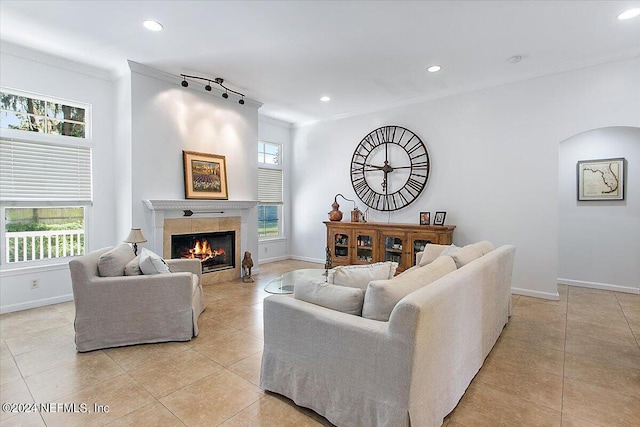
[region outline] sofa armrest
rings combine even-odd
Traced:
[[[513,261],[515,250],[514,246],[502,246],[403,298],[392,311],[389,322],[390,332],[397,335],[403,334],[408,323],[415,323],[416,344],[414,349],[410,410],[413,420],[421,420],[419,425],[441,425],[445,416],[453,409],[482,365],[485,358],[495,343],[508,319],[508,309]]]
[[[195,274],[200,278],[202,274],[202,264],[200,260],[196,259],[190,259],[182,258],[180,259],[166,259],[165,261],[169,267],[169,268],[172,273],[183,272],[189,272]]]
[[[388,396],[392,395],[396,399],[408,401],[411,361],[414,342],[401,340],[389,332],[388,323],[364,318],[340,312],[286,296],[270,296],[264,300],[264,348],[261,381],[262,388],[289,396],[294,396],[297,404],[313,408],[320,404],[315,398],[299,388],[307,381],[315,383],[315,389],[333,390],[334,396],[327,399],[342,398],[365,402],[377,411],[394,410],[387,407]],[[293,389],[300,390],[299,395]]]

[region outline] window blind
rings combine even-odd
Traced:
[[[89,204],[92,199],[91,164],[91,149],[86,147],[57,145],[34,142],[0,139],[0,201],[58,201],[77,202],[83,204]]]
[[[282,170],[274,169],[258,168],[258,202],[261,204],[283,204],[283,178]]]

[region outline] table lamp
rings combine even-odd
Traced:
[[[140,243],[147,242],[147,240],[142,233],[140,228],[132,228],[128,236],[124,241],[124,242],[128,243],[132,243],[134,255],[138,256],[137,255],[137,243]]]

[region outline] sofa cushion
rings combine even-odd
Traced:
[[[331,309],[346,313],[361,316],[364,297],[364,290],[357,288],[331,284],[312,279],[304,279],[304,278],[295,282],[294,289],[294,298],[305,301]]]
[[[124,270],[125,276],[129,276],[142,275],[142,272],[139,266],[140,256],[138,255],[128,263],[126,265]]]
[[[328,283],[332,284],[358,288],[365,290],[367,286],[372,280],[389,279],[395,275],[395,273],[399,263],[387,261],[364,265],[339,266],[329,271]]]
[[[446,249],[450,248],[450,245],[431,244],[427,244],[424,249],[423,254],[418,264],[418,265],[423,266],[428,264],[432,262]]]
[[[98,271],[100,276],[106,277],[125,276],[125,267],[135,256],[131,248],[128,244],[121,244],[100,255],[98,262]]]
[[[388,321],[393,309],[399,301],[407,295],[431,283],[447,274],[456,270],[456,266],[453,260],[450,256],[439,256],[432,263],[414,270],[406,272],[390,280],[380,280],[372,281],[367,288],[365,294],[362,312],[363,317],[375,320]]]
[[[149,250],[143,247],[140,257],[139,265],[142,272],[145,275],[159,274],[170,273],[169,267],[164,260],[160,256]]]
[[[404,275],[411,274],[411,272],[417,269],[422,268],[418,265],[415,265],[406,270],[405,270],[394,277],[400,277]]]
[[[473,244],[472,246],[473,246],[481,252],[483,256],[495,249],[494,248],[493,244],[491,242],[484,240],[486,241],[481,241]]]
[[[481,249],[473,244],[465,246],[454,252],[449,255],[455,262],[458,269],[478,258],[483,256]]]

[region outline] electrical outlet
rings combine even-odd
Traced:
[[[35,289],[39,288],[39,279],[33,279],[31,283],[31,289]]]

